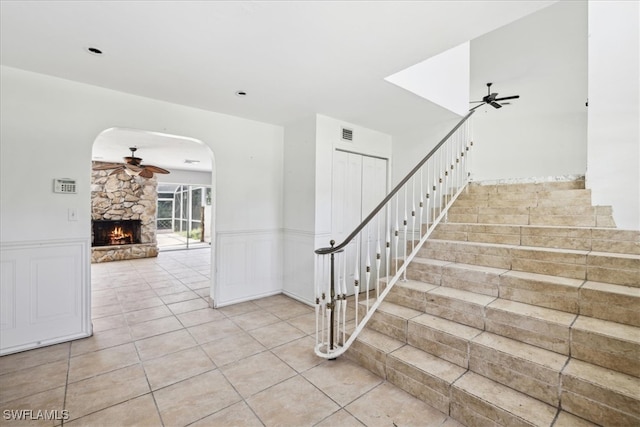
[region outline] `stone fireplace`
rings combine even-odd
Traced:
[[[147,179],[136,176],[131,176],[123,171],[110,175],[110,171],[92,171],[91,201],[92,205],[92,263],[142,258],[155,257],[158,253],[156,232],[157,181],[155,177]]]

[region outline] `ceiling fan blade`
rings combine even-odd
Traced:
[[[469,103],[473,104],[474,103],[483,103],[486,101],[481,100],[479,101],[470,101]]]
[[[92,166],[92,170],[107,170],[117,168],[122,166],[122,164],[118,163],[102,163],[100,164],[95,164]]]
[[[134,172],[140,172],[144,169],[142,167],[135,165],[127,163],[126,163],[122,165],[124,166],[124,167]]]
[[[121,165],[117,166],[112,172],[109,173],[109,175],[114,175],[123,171],[124,169],[125,168]]]
[[[142,168],[142,169],[139,174],[140,177],[147,178],[152,178],[154,175],[152,171],[151,171],[146,168]]]
[[[510,96],[498,98],[495,99],[495,101],[508,100],[513,99],[517,99],[521,96],[517,95],[513,95],[515,96]]]
[[[167,174],[168,174],[171,172],[167,170],[156,166],[150,165],[143,165],[143,169],[144,168],[154,173]]]
[[[489,103],[491,104],[489,105],[491,105],[495,108],[503,108],[501,107],[503,106],[498,103],[494,101],[493,101]]]

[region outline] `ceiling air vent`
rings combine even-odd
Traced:
[[[342,128],[342,134],[341,139],[344,141],[353,141],[353,130],[351,129],[346,128]]]

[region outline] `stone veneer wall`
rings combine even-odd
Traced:
[[[141,258],[154,257],[158,255],[158,250],[156,236],[157,182],[155,177],[147,179],[136,176],[132,177],[124,172],[110,175],[111,170],[104,171],[92,171],[91,190],[92,220],[120,220],[137,219],[141,220],[141,244],[92,247],[92,263]]]

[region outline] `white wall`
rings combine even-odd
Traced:
[[[0,186],[0,230],[3,243],[26,241],[30,242],[71,239],[90,239],[90,170],[92,145],[97,135],[107,128],[118,127],[147,130],[187,136],[203,141],[215,154],[215,185],[216,233],[225,235],[216,245],[216,265],[227,268],[224,278],[219,279],[216,301],[220,303],[249,298],[254,295],[279,292],[281,288],[281,251],[283,167],[283,127],[276,126],[168,103],[6,67],[1,67],[1,135],[0,156],[2,175]],[[77,179],[78,194],[57,195],[52,192],[52,179],[61,177]],[[78,212],[78,221],[68,221],[68,211],[71,207]],[[226,251],[225,243],[233,244],[234,251]],[[242,247],[242,260],[234,259],[241,256],[238,247]]]
[[[612,205],[614,219],[618,228],[640,230],[640,101],[639,74],[640,37],[639,33],[640,5],[637,1],[589,1],[589,100],[588,159],[586,181],[591,190],[594,204],[603,205]]]
[[[285,127],[284,138],[284,241],[283,290],[285,294],[308,303],[313,303],[313,289],[315,217],[316,122],[315,115],[298,122],[290,124]]]
[[[474,115],[474,138],[476,153],[471,176],[476,180],[491,180],[572,175],[584,175],[586,169],[587,95],[587,1],[558,2],[558,3],[471,41],[471,88],[473,101],[486,95],[486,82],[494,82],[490,92],[498,92],[500,96],[519,94],[521,98],[498,110],[491,107],[480,107]]]
[[[194,171],[172,169],[169,174],[156,174],[158,183],[184,184],[195,185],[200,185],[211,186],[213,177],[212,172]]]
[[[357,125],[321,115],[317,115],[287,126],[285,132],[284,172],[285,176],[284,189],[284,222],[285,226],[284,239],[284,293],[307,303],[314,303],[314,293],[315,249],[328,246],[331,235],[332,170],[333,154],[335,148],[390,159],[392,153],[391,136]],[[353,142],[345,142],[341,140],[342,126],[353,130],[354,138]]]

